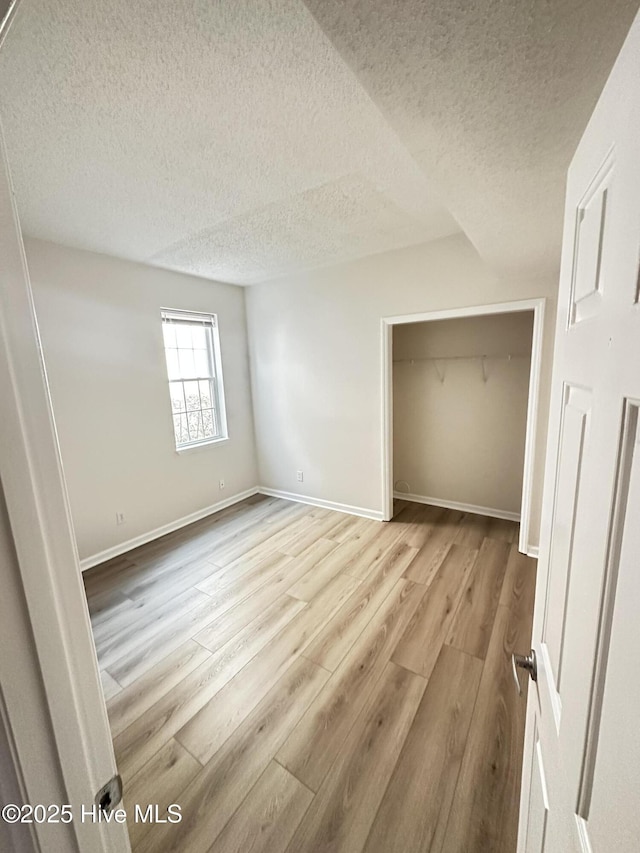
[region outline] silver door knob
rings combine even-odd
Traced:
[[[535,651],[532,649],[529,655],[512,654],[512,668],[514,679],[519,695],[522,695],[522,690],[518,674],[518,669],[523,669],[528,672],[533,682],[537,682],[537,660]]]

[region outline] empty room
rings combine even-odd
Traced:
[[[640,464],[640,0],[425,2],[421,0],[141,0],[0,0],[0,852],[37,853],[636,853],[640,847],[640,665],[638,661]]]

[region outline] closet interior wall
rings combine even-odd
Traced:
[[[520,312],[398,325],[393,328],[393,379],[394,491],[428,503],[463,505],[471,511],[517,519],[520,514],[533,324],[533,312]]]

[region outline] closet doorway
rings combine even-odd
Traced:
[[[394,497],[507,519],[520,521],[519,551],[528,552],[533,462],[541,354],[544,299],[525,301],[382,318],[383,437],[383,506],[386,520],[392,519]]]

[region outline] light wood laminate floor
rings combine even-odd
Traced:
[[[415,504],[398,504],[395,520],[387,524],[280,500],[258,496],[86,572],[84,578],[118,766],[125,784],[125,805],[131,815],[135,804],[181,805],[183,820],[178,824],[128,823],[135,852],[283,853],[361,853],[515,853],[526,699],[517,696],[510,669],[510,654],[530,648],[536,562],[517,553],[517,524]]]

